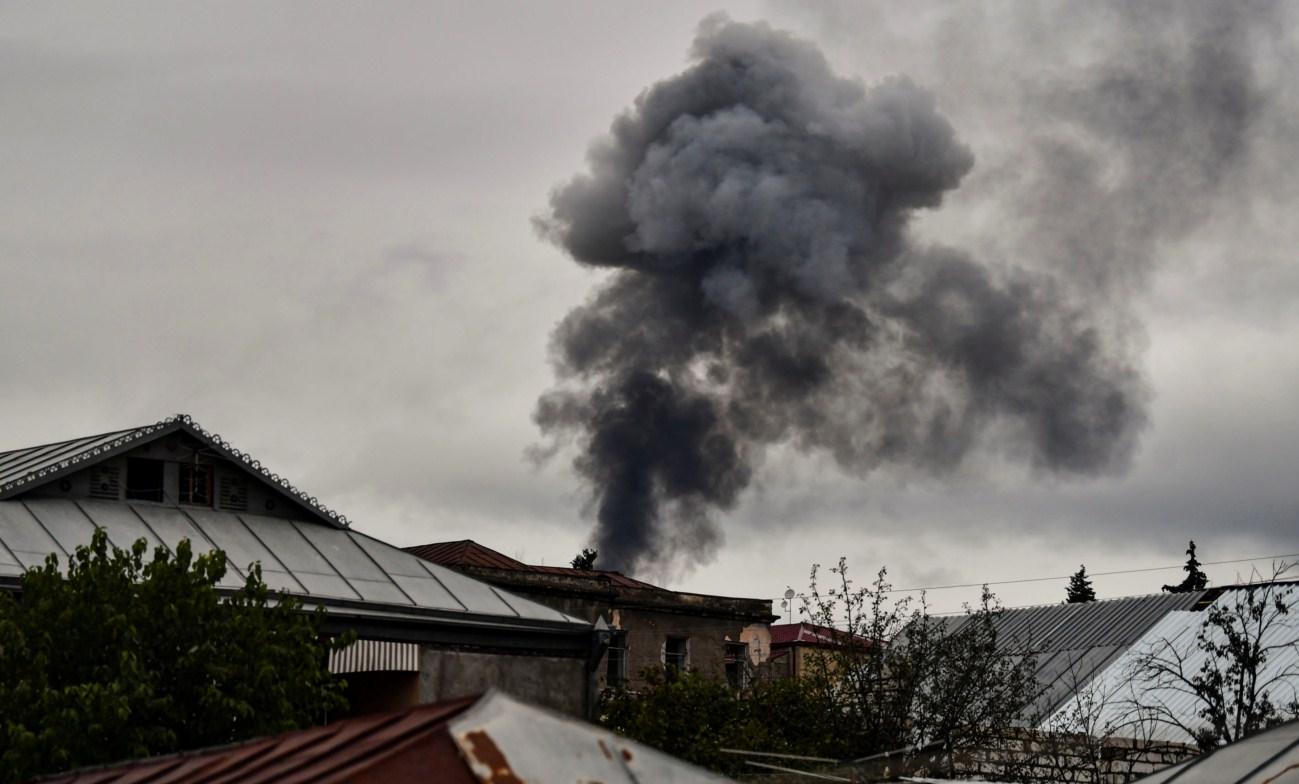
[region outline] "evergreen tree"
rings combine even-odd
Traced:
[[[1096,597],[1090,579],[1086,576],[1085,566],[1080,565],[1080,569],[1070,577],[1067,593],[1066,603],[1079,603],[1095,601]]]
[[[597,551],[591,548],[584,548],[571,562],[572,568],[582,570],[592,570],[598,554]]]
[[[1188,559],[1183,568],[1187,575],[1179,585],[1164,585],[1162,591],[1167,592],[1178,593],[1204,590],[1207,586],[1208,580],[1207,576],[1200,568],[1201,564],[1197,559],[1195,542],[1191,539],[1187,551]]]

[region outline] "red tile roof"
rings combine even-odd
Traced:
[[[421,545],[403,548],[408,552],[431,562],[450,567],[463,566],[566,576],[581,576],[607,579],[612,584],[619,587],[658,590],[664,590],[657,586],[632,578],[615,571],[601,570],[582,570],[566,567],[529,565],[486,547],[472,540],[460,540]]]

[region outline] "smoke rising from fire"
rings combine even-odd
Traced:
[[[762,24],[743,24],[715,15],[700,24],[689,69],[646,90],[589,152],[589,170],[558,188],[538,226],[581,264],[612,270],[608,280],[555,328],[552,351],[559,383],[539,400],[534,417],[546,436],[577,441],[576,470],[591,487],[600,566],[633,572],[677,560],[706,561],[720,540],[713,516],[732,507],[751,480],[766,446],[781,443],[830,454],[845,471],[861,474],[889,464],[940,474],[958,467],[975,449],[999,450],[1043,471],[1088,475],[1123,469],[1144,420],[1145,391],[1126,346],[1065,280],[1003,260],[985,264],[959,249],[922,245],[907,230],[915,211],[939,206],[975,163],[929,94],[903,77],[893,77],[871,86],[835,75],[815,46]]]

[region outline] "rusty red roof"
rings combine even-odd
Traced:
[[[503,782],[595,781],[611,784],[633,784],[646,781],[721,782],[729,781],[598,727],[523,703],[498,691],[484,695],[339,721],[332,724],[235,745],[75,771],[40,780],[44,784],[269,784],[413,784],[432,781],[460,784]]]
[[[782,624],[770,626],[771,638],[771,646],[814,645],[829,645],[844,641],[853,636],[861,642],[867,639],[856,635],[851,635],[847,632],[811,623],[801,622],[796,624]]]
[[[627,576],[619,572],[606,570],[580,570],[569,567],[543,566],[526,564],[471,540],[465,540],[433,543],[403,548],[408,552],[433,563],[449,567],[464,566],[567,576],[582,576],[608,579],[610,583],[619,587],[658,590],[664,590],[659,587]]]
[[[447,722],[476,703],[476,696],[408,709],[400,712],[365,716],[234,745],[75,771],[41,780],[42,784],[235,784],[314,782],[400,782],[417,780],[399,775],[403,770],[437,770],[442,781],[464,784],[475,782],[447,732]]]
[[[446,566],[469,566],[513,570],[529,570],[528,565],[494,550],[483,546],[472,540],[440,542],[403,548],[408,552],[431,562]]]

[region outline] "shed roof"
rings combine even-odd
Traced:
[[[224,747],[71,772],[43,780],[49,784],[227,784],[294,783],[333,784],[368,782],[395,784],[435,781],[463,784],[470,782],[539,781],[664,782],[725,782],[722,778],[600,728],[523,703],[500,692],[490,692],[481,698],[469,698],[339,721],[332,724]]]

